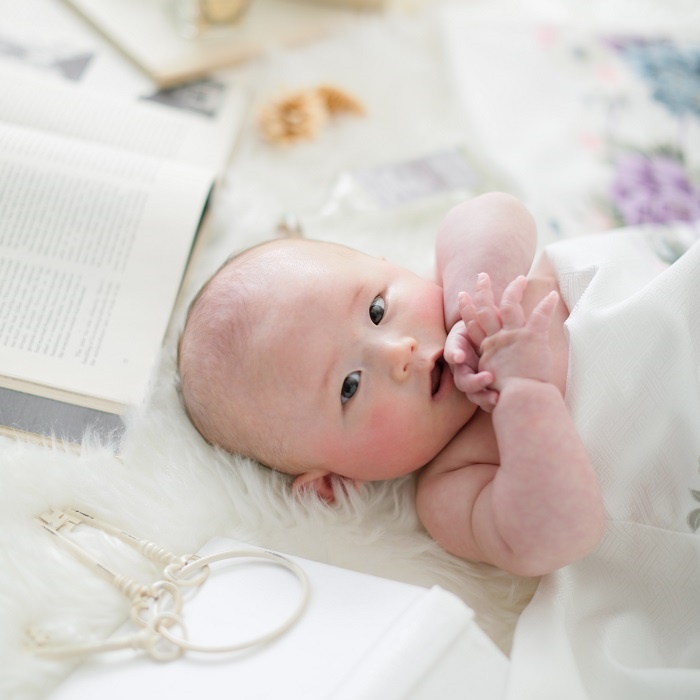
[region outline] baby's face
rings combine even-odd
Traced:
[[[320,468],[356,480],[374,480],[392,478],[418,469],[440,452],[474,412],[474,407],[454,385],[450,370],[442,359],[445,337],[442,288],[392,264],[345,247],[322,243],[288,242],[266,253],[275,271],[268,297],[257,306],[254,367],[246,394],[255,395],[256,419],[274,430],[292,461],[307,468]]]

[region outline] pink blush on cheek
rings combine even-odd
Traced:
[[[397,417],[395,411],[393,411],[390,402],[383,402],[375,405],[369,414],[367,424],[363,427],[369,442],[378,446],[394,441],[397,432],[395,422]]]
[[[418,436],[419,431],[412,421],[406,420],[409,416],[397,406],[395,401],[386,401],[376,404],[369,414],[368,421],[363,428],[362,447],[363,454],[367,455],[377,471],[376,478],[390,478],[411,471],[419,466],[408,468],[410,461],[416,459],[415,441]]]

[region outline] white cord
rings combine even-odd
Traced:
[[[115,530],[110,526],[78,511],[52,511],[49,518],[42,516],[41,522],[45,528],[58,537],[85,563],[94,569],[99,568],[116,587],[131,598],[131,620],[140,629],[128,636],[97,642],[52,644],[45,636],[30,635],[28,647],[33,653],[53,658],[64,658],[127,649],[142,649],[157,661],[169,661],[179,657],[186,651],[215,654],[225,654],[264,644],[278,638],[292,627],[305,611],[310,595],[310,584],[304,569],[286,556],[267,550],[244,549],[230,550],[201,557],[194,555],[175,557],[149,542],[150,548],[140,550],[146,557],[156,559],[151,553],[157,551],[159,561],[170,561],[164,568],[165,579],[146,585],[123,584],[123,577],[100,566],[77,545],[60,532],[67,512],[71,517],[70,527],[81,522],[109,531]],[[245,641],[226,645],[207,645],[190,642],[187,637],[187,629],[184,618],[184,600],[180,589],[184,587],[202,586],[207,579],[212,563],[234,558],[267,560],[292,572],[301,584],[301,596],[295,609],[285,620],[270,631]],[[143,541],[119,530],[119,537],[137,545]],[[61,525],[55,526],[59,517]]]
[[[209,564],[225,559],[253,557],[267,560],[286,568],[296,575],[302,586],[302,591],[300,600],[292,614],[286,620],[271,631],[249,640],[234,644],[219,646],[208,646],[194,643],[182,638],[178,638],[170,633],[166,626],[159,630],[162,637],[174,645],[184,650],[206,653],[227,653],[244,649],[271,641],[283,634],[294,625],[304,612],[310,596],[310,587],[308,579],[303,569],[296,563],[280,554],[266,550],[255,552],[247,550],[231,550],[224,552],[210,555],[191,562],[182,569],[181,573],[186,575]]]

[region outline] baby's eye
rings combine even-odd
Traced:
[[[359,387],[360,377],[360,371],[355,371],[348,375],[344,380],[341,392],[341,403],[344,404],[355,395]]]
[[[369,315],[372,321],[375,325],[379,325],[379,324],[383,318],[385,311],[385,302],[382,296],[377,296],[371,303],[369,309]]]

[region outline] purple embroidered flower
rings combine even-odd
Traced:
[[[617,51],[644,80],[650,85],[653,98],[667,107],[670,112],[678,116],[687,112],[700,117],[700,50],[696,47],[681,47],[667,40],[652,40],[628,37],[608,38],[608,44]]]
[[[632,152],[621,155],[616,164],[616,170],[611,189],[611,198],[624,223],[628,225],[647,223],[663,223],[677,221],[694,221],[700,219],[700,191],[689,179],[680,162],[669,155]]]

